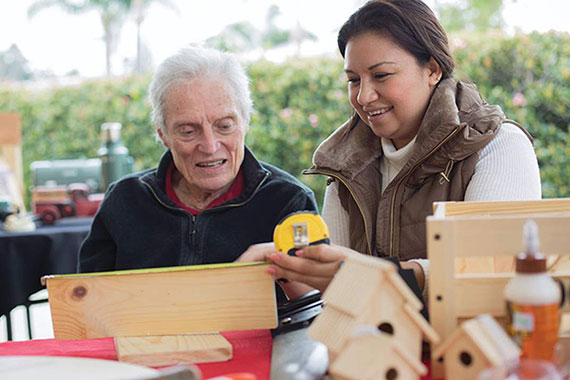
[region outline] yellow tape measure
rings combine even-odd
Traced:
[[[321,216],[314,212],[304,211],[295,213],[291,214],[286,217],[275,227],[273,238],[276,249],[281,252],[291,255],[297,250],[305,246],[325,243],[330,244],[328,227]]]

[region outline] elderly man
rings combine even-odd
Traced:
[[[80,250],[79,271],[85,272],[228,262],[234,261],[253,244],[271,241],[274,227],[287,214],[301,210],[317,210],[313,193],[292,176],[273,166],[259,161],[245,145],[244,141],[249,125],[252,103],[245,71],[233,55],[209,49],[186,48],[166,60],[158,67],[149,88],[153,122],[158,136],[167,149],[160,161],[158,167],[125,177],[110,186],[90,231]]]

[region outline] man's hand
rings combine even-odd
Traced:
[[[252,245],[234,262],[256,262],[271,261],[272,255],[287,256],[277,252],[274,243],[271,242],[267,243],[263,243]],[[312,288],[304,284],[292,281],[290,282],[286,282],[278,281],[278,283],[285,292],[289,299],[294,299],[312,290]],[[273,275],[274,279],[280,278]],[[271,275],[272,273],[267,270]]]
[[[275,246],[273,242],[264,243],[256,244],[251,246],[234,261],[236,262],[255,262],[270,261],[271,254],[277,254]]]

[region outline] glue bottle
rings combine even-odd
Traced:
[[[516,274],[507,284],[504,291],[507,307],[507,330],[521,348],[521,358],[528,359],[539,359],[553,361],[555,347],[557,342],[560,319],[559,307],[561,296],[561,292],[557,283],[546,274],[546,257],[538,251],[539,244],[537,224],[530,220],[525,223],[523,230],[523,239],[525,252],[517,255],[516,260]]]

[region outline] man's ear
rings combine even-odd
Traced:
[[[429,76],[429,82],[430,86],[434,86],[438,84],[441,79],[443,74],[440,66],[437,62],[433,57],[430,57],[429,61],[428,61],[427,65]]]
[[[169,147],[167,142],[168,140],[165,135],[162,128],[158,127],[156,131],[158,136],[162,142],[162,143],[165,147],[169,149],[171,147]]]

